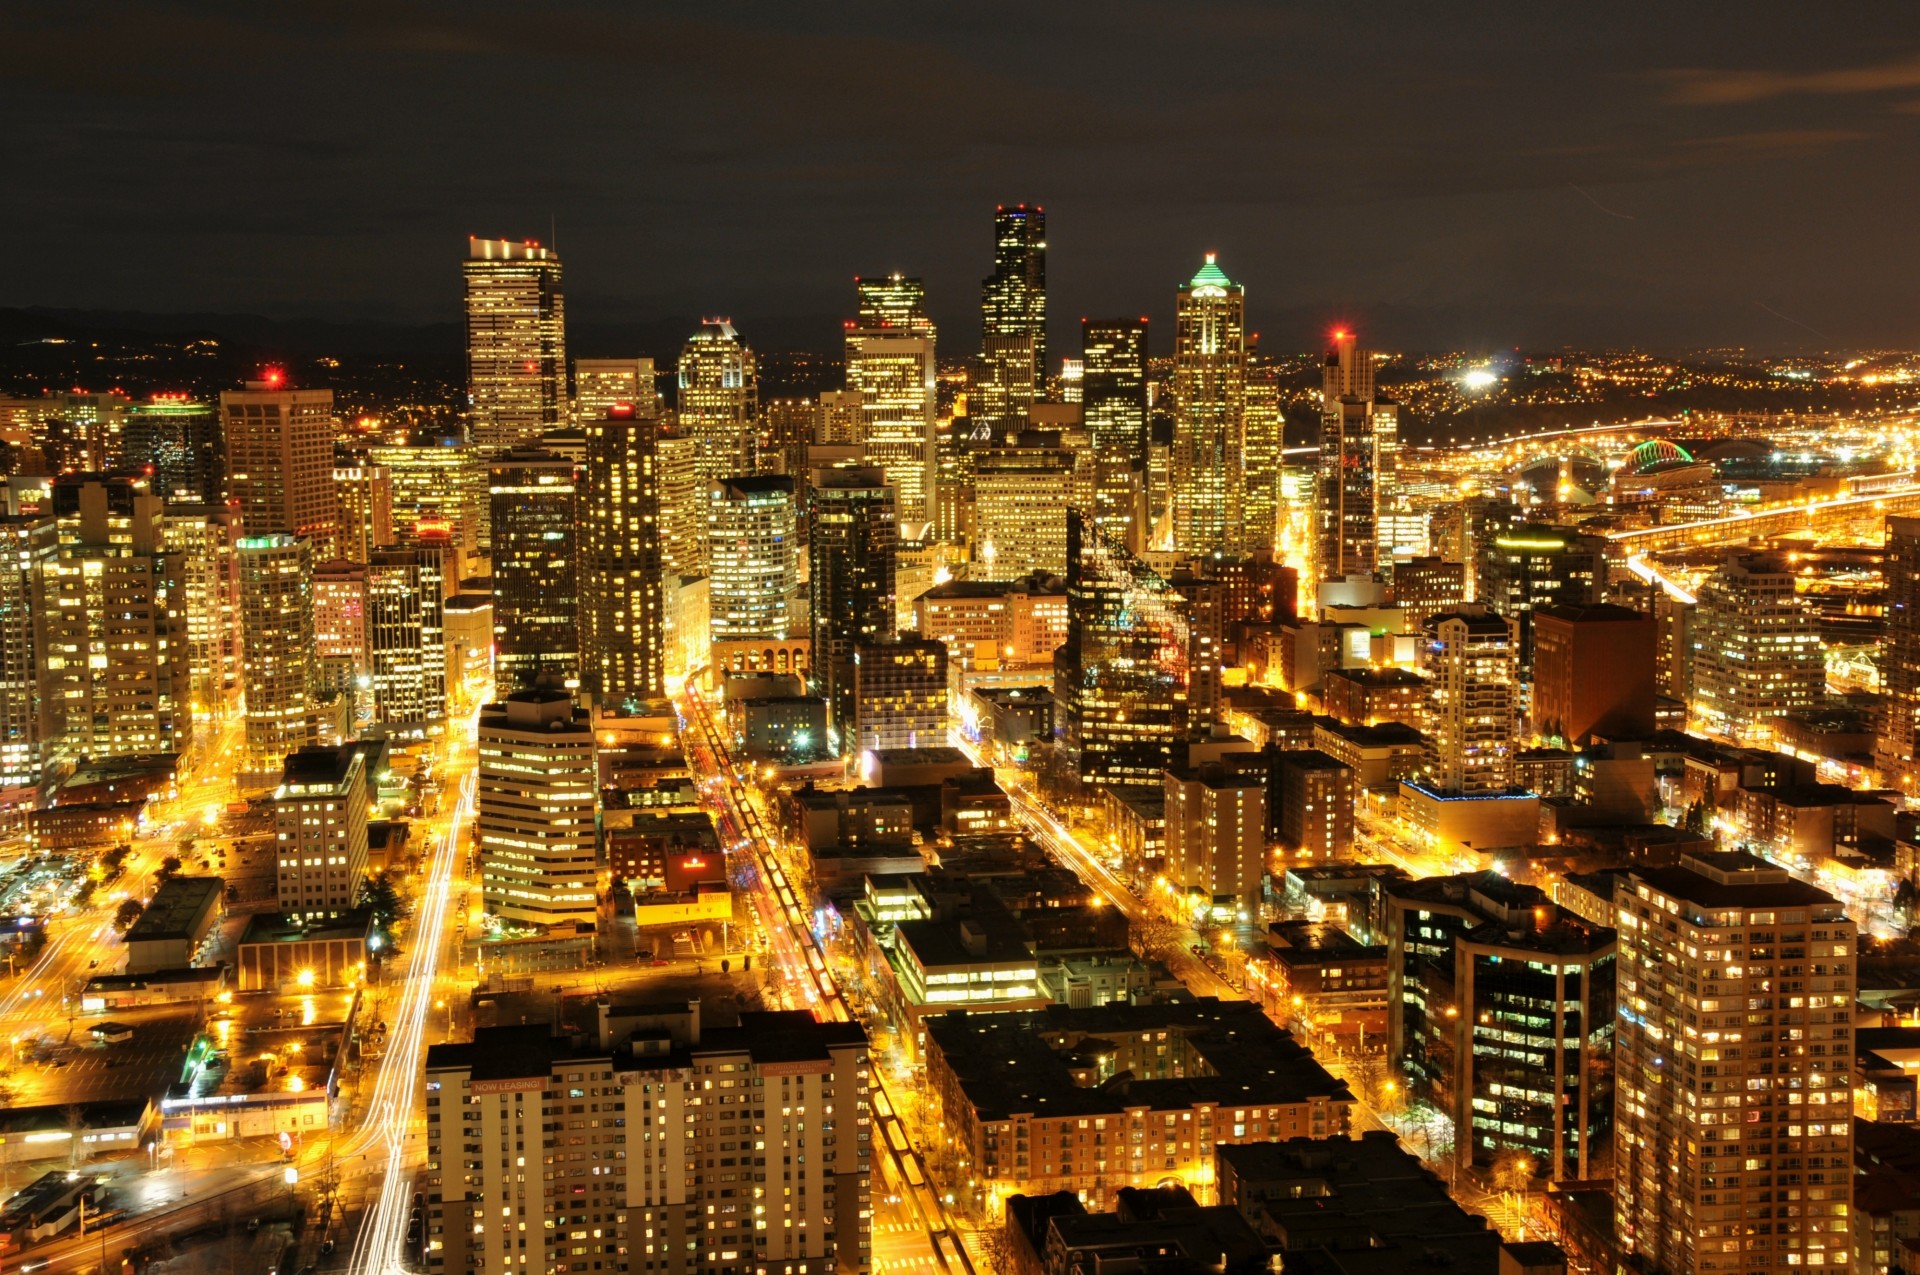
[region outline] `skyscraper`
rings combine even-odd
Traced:
[[[1471,795],[1503,792],[1513,783],[1512,754],[1515,670],[1512,634],[1506,619],[1482,612],[1453,611],[1435,616],[1427,622],[1423,672],[1429,677],[1433,694],[1431,746],[1435,789],[1450,795]]]
[[[498,680],[505,691],[528,686],[544,672],[577,682],[580,666],[577,559],[580,474],[573,462],[540,450],[518,449],[496,456],[489,466],[489,494],[491,506],[494,647]]]
[[[281,772],[285,756],[317,741],[316,684],[318,675],[313,610],[313,561],[311,544],[303,538],[281,534],[243,537],[237,547],[241,615],[242,663],[246,708],[246,759],[242,775],[249,781],[269,786]]]
[[[1881,658],[1882,680],[1887,699],[1885,724],[1877,751],[1885,781],[1911,794],[1916,784],[1916,726],[1920,726],[1920,517],[1888,516],[1883,574],[1886,584],[1885,635]],[[1668,600],[1667,609],[1678,609]]]
[[[122,464],[129,469],[150,471],[153,490],[168,500],[215,504],[225,500],[226,477],[220,416],[211,404],[193,401],[183,394],[156,394],[146,403],[136,405],[126,414],[122,442]]]
[[[657,697],[663,692],[665,648],[655,422],[615,407],[604,420],[585,423],[589,451],[580,495],[579,610],[582,687],[603,701],[613,703]]]
[[[277,904],[281,913],[304,918],[337,916],[356,906],[368,867],[368,810],[373,779],[367,772],[367,752],[352,745],[341,747],[308,747],[287,756],[274,797]]]
[[[1068,747],[1075,753],[1082,783],[1095,786],[1161,786],[1161,772],[1184,759],[1179,751],[1188,729],[1188,632],[1184,600],[1162,578],[1094,528],[1080,510],[1068,514],[1068,638],[1055,655],[1054,696]]]
[[[738,476],[715,482],[709,487],[708,520],[712,562],[710,580],[710,636],[713,643],[767,639],[784,641],[790,632],[789,611],[797,586],[797,541],[795,531],[794,480],[783,475]]]
[[[476,447],[456,437],[437,437],[402,446],[379,445],[368,449],[368,462],[390,474],[392,534],[389,543],[410,543],[418,540],[449,539],[463,556],[470,556],[489,543],[486,448]]]
[[[1321,580],[1336,580],[1350,574],[1369,574],[1390,564],[1390,548],[1384,556],[1380,545],[1380,513],[1391,506],[1397,450],[1398,407],[1376,397],[1372,354],[1358,347],[1353,333],[1339,329],[1324,362],[1316,520],[1318,575]]]
[[[986,339],[996,337],[1028,338],[1024,346],[1013,344],[1001,348],[1011,352],[1026,351],[1023,359],[1014,365],[1031,370],[1035,391],[1047,370],[1046,313],[1046,217],[1043,207],[1020,204],[997,207],[994,222],[994,271],[982,284],[983,359],[991,362],[995,349]]]
[[[221,393],[221,408],[227,453],[227,491],[242,516],[244,533],[251,537],[283,534],[307,538],[312,551],[323,558],[335,556],[340,509],[333,485],[334,444],[333,391],[287,389],[277,372],[240,390]]]
[[[1651,616],[1612,604],[1600,603],[1587,606],[1544,606],[1534,611],[1534,652],[1531,712],[1534,734],[1573,747],[1583,746],[1591,736],[1624,739],[1646,738],[1655,729],[1656,624]]]
[[[1193,554],[1238,550],[1243,538],[1243,423],[1246,363],[1243,290],[1218,267],[1214,254],[1207,254],[1202,268],[1177,294],[1174,383],[1175,413],[1172,485],[1174,548]]]
[[[1516,652],[1517,671],[1522,681],[1531,681],[1534,649],[1533,616],[1537,609],[1553,605],[1584,606],[1599,601],[1605,589],[1607,569],[1605,538],[1567,528],[1529,525],[1483,538],[1479,545],[1475,599],[1513,623],[1517,639]]]
[[[553,250],[531,242],[470,238],[464,266],[469,389],[475,443],[490,449],[535,444],[541,434],[564,425],[568,407],[565,323],[561,261]]]
[[[1637,868],[1615,887],[1619,1002],[1615,1046],[1614,1224],[1621,1255],[1629,1267],[1670,1275],[1784,1275],[1812,1270],[1848,1271],[1853,1178],[1852,1059],[1857,928],[1838,899],[1751,855],[1701,852],[1667,868]]]
[[[46,607],[40,593],[57,552],[57,528],[51,515],[0,516],[0,827],[12,835],[19,820],[38,804],[39,788],[54,745],[56,729],[50,671],[46,666],[42,620]]]
[[[219,717],[235,704],[241,684],[241,647],[236,546],[240,533],[240,519],[235,510],[224,504],[169,504],[164,515],[164,535],[168,550],[182,555],[191,698],[195,712]]]
[[[805,483],[807,450],[813,444],[819,406],[812,400],[804,397],[762,400],[756,472],[785,474],[795,480],[797,491]]]
[[[700,478],[700,442],[694,435],[678,426],[660,429],[655,438],[658,513],[662,554],[663,578],[677,576],[691,578],[704,576],[708,569],[706,485]]]
[[[971,575],[978,580],[1015,580],[1039,571],[1057,575],[1067,571],[1066,521],[1068,509],[1073,506],[1074,451],[1063,444],[1059,431],[1026,430],[1007,437],[1000,445],[979,447],[973,454],[976,562]]]
[[[1092,439],[1096,465],[1094,525],[1105,535],[1137,550],[1144,547],[1147,537],[1145,497],[1148,416],[1146,363],[1148,343],[1147,319],[1082,320],[1082,361],[1081,397],[1084,424]]]
[[[677,368],[678,397],[676,411],[678,427],[698,441],[697,462],[702,488],[717,479],[753,471],[754,427],[758,412],[758,382],[755,356],[727,319],[706,320],[684,345]]]
[[[1794,573],[1785,561],[1774,555],[1732,555],[1701,586],[1692,626],[1693,712],[1710,731],[1750,743],[1763,744],[1772,739],[1775,719],[1791,711],[1812,707],[1825,692],[1824,654],[1815,618],[1797,594]]]
[[[482,710],[478,728],[477,837],[481,860],[484,906],[490,915],[549,928],[569,925],[592,931],[597,919],[596,864],[597,763],[590,714],[564,690],[536,689],[516,692]]]
[[[581,358],[574,361],[574,422],[589,422],[603,418],[609,409],[619,404],[631,404],[639,415],[656,416],[657,397],[654,361],[650,358],[590,359]]]
[[[935,329],[924,310],[924,288],[919,280],[896,274],[855,279],[860,311],[845,333],[847,389],[861,394],[861,438],[867,463],[880,467],[896,493],[898,516],[902,521],[923,522],[932,518],[936,479],[936,394]]]
[[[874,641],[893,631],[895,617],[894,558],[899,536],[894,492],[877,467],[815,468],[809,483],[809,605],[815,674],[832,710],[834,726],[843,747],[851,742],[853,729],[855,656],[857,644]]]
[[[363,564],[371,550],[394,543],[393,509],[394,491],[391,471],[380,465],[361,462],[335,467],[333,475],[340,513],[339,556]]]
[[[420,541],[414,544],[374,551],[367,565],[367,630],[376,714],[391,727],[421,730],[446,719],[448,690],[444,612],[446,572],[458,558],[447,542]]]
[[[1281,503],[1280,490],[1285,421],[1277,367],[1271,359],[1261,357],[1257,352],[1258,333],[1248,334],[1241,452],[1244,475],[1241,546],[1244,552],[1251,553],[1274,549],[1278,535]]]
[[[854,694],[857,746],[862,752],[937,746],[946,742],[948,711],[947,649],[942,641],[903,635],[856,646]]]

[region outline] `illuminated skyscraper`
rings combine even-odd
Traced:
[[[1146,372],[1148,337],[1147,319],[1082,320],[1082,359],[1081,398],[1084,424],[1092,439],[1096,465],[1094,519],[1100,531],[1111,538],[1139,549],[1145,542],[1145,475],[1148,418]]]
[[[332,473],[339,503],[341,528],[339,549],[340,557],[363,564],[372,550],[394,543],[393,481],[391,472],[384,466],[364,462],[336,467]]]
[[[1163,579],[1096,529],[1078,509],[1068,514],[1068,638],[1055,655],[1053,691],[1067,746],[1075,753],[1080,779],[1087,785],[1160,787],[1162,771],[1182,760],[1179,749],[1187,734],[1189,636],[1184,601]]]
[[[663,691],[665,645],[655,421],[615,410],[602,420],[585,424],[589,452],[580,496],[579,607],[582,688],[609,704],[658,697]]]
[[[168,550],[182,555],[191,696],[196,711],[219,717],[236,703],[241,684],[241,646],[236,547],[240,534],[240,517],[226,504],[170,504],[164,514],[164,534]]]
[[[216,504],[225,500],[226,476],[220,418],[212,404],[191,401],[184,395],[158,395],[126,412],[122,442],[122,465],[135,471],[150,470],[152,489],[167,500]]]
[[[896,493],[900,518],[907,521],[927,521],[932,515],[936,479],[935,370],[934,338],[930,335],[913,335],[897,329],[858,329],[848,332],[848,386],[862,395],[863,450],[868,463],[880,467]]]
[[[778,398],[763,401],[761,408],[760,435],[756,471],[762,473],[785,474],[795,480],[797,489],[804,485],[807,449],[813,444],[819,408],[813,400],[805,398]]]
[[[251,537],[284,534],[307,538],[313,551],[324,557],[335,556],[340,509],[333,485],[335,429],[332,390],[291,390],[276,372],[261,381],[249,382],[245,390],[222,392],[221,407],[227,453],[227,491],[242,516],[244,533]]]
[[[1776,719],[1792,711],[1814,707],[1823,698],[1826,674],[1823,649],[1815,617],[1797,593],[1793,569],[1778,555],[1732,555],[1701,586],[1692,626],[1693,713],[1709,730],[1747,743],[1764,745],[1772,739]]]
[[[318,675],[314,622],[312,546],[304,539],[282,534],[244,537],[237,546],[246,719],[246,759],[242,775],[252,783],[272,784],[288,754],[317,742],[316,690]]]
[[[934,328],[925,310],[925,288],[922,280],[895,272],[884,276],[856,276],[855,281],[858,303],[856,320],[852,326],[858,328],[888,328],[933,336]]]
[[[698,440],[697,462],[702,488],[716,479],[752,471],[755,423],[758,413],[758,382],[755,356],[726,319],[707,320],[684,345],[677,369],[678,398],[676,411],[678,427]]]
[[[1243,423],[1246,363],[1243,287],[1228,278],[1209,253],[1202,268],[1177,294],[1174,383],[1175,409],[1172,486],[1174,548],[1195,554],[1238,549],[1243,538]]]
[[[421,731],[446,719],[448,691],[445,633],[446,572],[459,559],[448,542],[421,541],[410,545],[374,551],[367,566],[367,624],[376,715],[390,726]]]
[[[561,262],[554,250],[533,243],[470,238],[464,267],[469,385],[474,441],[483,448],[500,448],[534,444],[540,435],[564,424],[568,407],[565,323]]]
[[[283,914],[307,918],[337,916],[355,907],[368,874],[368,809],[374,777],[367,774],[368,752],[350,746],[305,748],[287,756],[274,797],[277,906]]]
[[[1760,859],[1734,852],[1686,855],[1676,867],[1634,869],[1616,885],[1618,1015],[1615,1035],[1614,1230],[1625,1269],[1680,1275],[1779,1275],[1871,1269],[1848,1261],[1854,1185],[1853,1026],[1858,930],[1840,900]]]
[[[1257,353],[1258,334],[1248,334],[1242,452],[1244,475],[1241,546],[1244,553],[1274,549],[1279,529],[1281,471],[1285,420],[1276,365]]]
[[[1512,758],[1514,729],[1515,655],[1512,631],[1504,618],[1482,612],[1455,611],[1438,615],[1427,622],[1423,672],[1429,677],[1433,696],[1432,727],[1433,787],[1448,795],[1472,795],[1504,792],[1513,782]]]
[[[574,362],[574,421],[585,422],[602,419],[612,407],[621,404],[631,404],[639,415],[656,416],[657,401],[654,361],[650,358],[600,359],[580,358]]]
[[[861,396],[857,390],[823,391],[819,398],[814,443],[826,445],[857,445],[861,441],[863,414]]]
[[[894,577],[899,531],[893,490],[875,466],[814,469],[809,484],[809,603],[814,673],[828,701],[842,746],[851,742],[854,705],[854,660],[857,644],[874,641],[893,631],[896,611]]]
[[[982,282],[982,337],[1028,337],[1030,354],[1020,366],[1030,369],[1036,391],[1047,366],[1046,315],[1046,216],[1043,208],[1023,204],[997,207],[994,222],[995,249],[993,274]],[[991,360],[993,347],[983,343],[983,356]]]
[[[678,426],[659,430],[655,440],[658,508],[663,576],[700,577],[707,573],[706,485],[700,478],[700,439]]]
[[[389,471],[392,489],[392,544],[448,540],[465,556],[470,557],[489,542],[486,450],[466,443],[455,437],[444,437],[406,446],[375,446],[368,450],[369,463]]]
[[[595,742],[589,714],[564,690],[538,689],[516,692],[482,709],[478,729],[477,839],[482,866],[483,902],[488,915],[547,928],[569,926],[591,931],[596,927],[596,823],[598,790]]]
[[[46,609],[40,594],[58,549],[55,520],[49,515],[0,516],[0,827],[15,834],[27,812],[37,806],[40,784],[53,749],[56,730],[53,691],[39,622]]]
[[[579,677],[578,586],[577,580],[579,471],[573,462],[540,450],[517,450],[494,457],[489,470],[492,532],[493,636],[498,681],[506,691],[530,685],[542,673],[558,674],[565,681]]]
[[[1016,580],[1038,571],[1059,575],[1067,570],[1067,511],[1073,504],[1075,454],[1056,431],[1026,430],[1010,436],[1001,445],[980,447],[973,452],[976,558],[972,578],[990,580]]]
[[[709,487],[708,520],[712,562],[710,580],[710,638],[715,643],[751,639],[786,640],[790,630],[789,611],[797,583],[794,481],[783,475],[733,476]]]
[[[365,564],[339,559],[315,565],[313,576],[314,622],[319,681],[326,690],[345,693],[371,713],[373,702],[367,608],[368,569]]]
[[[1324,362],[1316,520],[1318,575],[1323,580],[1387,570],[1391,562],[1391,543],[1382,551],[1381,514],[1393,507],[1397,450],[1398,406],[1376,396],[1371,353],[1358,347],[1352,332],[1335,331],[1334,344]]]

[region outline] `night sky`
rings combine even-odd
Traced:
[[[10,243],[0,304],[418,323],[457,321],[464,235],[558,239],[575,329],[730,313],[757,344],[829,346],[852,301],[851,275],[896,269],[926,276],[945,354],[973,348],[994,203],[1028,200],[1048,207],[1055,348],[1075,350],[1080,314],[1171,314],[1174,286],[1216,249],[1273,349],[1310,348],[1333,320],[1353,322],[1380,348],[1591,345],[1920,346],[1915,233],[1920,191],[1920,12],[1904,4],[1229,4],[498,4],[487,2],[8,4],[0,28],[0,224]]]

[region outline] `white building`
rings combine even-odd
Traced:
[[[313,918],[339,915],[355,906],[368,870],[369,780],[366,755],[359,747],[304,748],[286,757],[280,786],[274,792],[278,909],[286,915]]]
[[[482,709],[478,731],[479,770],[477,827],[486,911],[507,921],[549,927],[575,925],[591,931],[597,919],[596,772],[595,742],[588,713],[565,690],[520,691]]]

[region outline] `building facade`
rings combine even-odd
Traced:
[[[532,684],[541,674],[557,674],[564,680],[578,680],[580,669],[578,553],[581,473],[576,463],[546,451],[519,449],[494,457],[489,466],[489,483],[495,660],[502,685],[509,690]]]
[[[1173,547],[1192,554],[1239,550],[1245,538],[1242,503],[1244,493],[1243,442],[1246,360],[1244,289],[1229,279],[1209,253],[1201,270],[1178,291],[1174,358]]]
[[[657,697],[663,692],[666,648],[654,421],[615,409],[605,419],[587,423],[588,451],[580,497],[579,620],[581,680],[584,690],[610,703]]]
[[[278,910],[283,914],[313,919],[340,915],[356,907],[368,872],[368,810],[373,778],[367,774],[368,753],[359,747],[303,748],[287,756],[274,798]]]
[[[563,426],[569,405],[562,263],[554,249],[531,242],[470,238],[463,268],[466,300],[466,342],[474,441],[485,449],[535,445],[542,434]]]
[[[595,741],[588,712],[563,690],[518,691],[481,711],[478,734],[477,839],[482,868],[483,901],[488,913],[505,921],[548,929],[570,927],[592,931],[597,923],[597,775]]]
[[[320,561],[335,555],[339,531],[339,504],[333,485],[335,423],[332,391],[287,389],[278,373],[263,381],[249,382],[244,390],[222,392],[220,400],[227,459],[227,492],[241,516],[243,532],[250,537],[283,534],[305,537]]]

